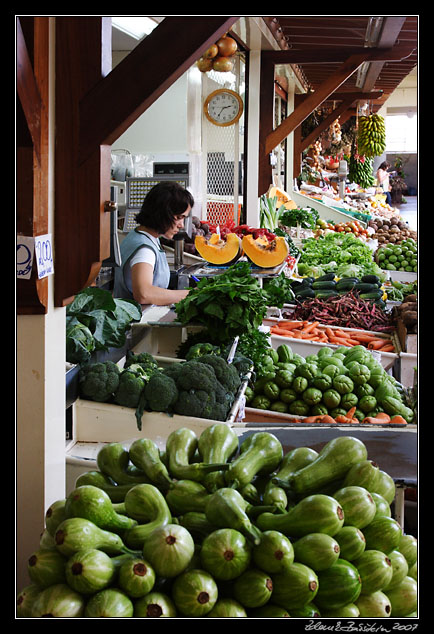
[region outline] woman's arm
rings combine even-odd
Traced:
[[[174,290],[161,288],[153,285],[153,267],[147,263],[139,262],[133,266],[131,270],[132,278],[132,287],[134,299],[141,304],[168,305],[177,302],[186,297],[189,291],[188,289],[182,290]]]

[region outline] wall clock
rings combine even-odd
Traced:
[[[224,88],[218,89],[209,94],[204,103],[204,114],[211,123],[218,126],[229,126],[235,124],[240,118],[243,112],[243,102],[241,97],[235,91]]]

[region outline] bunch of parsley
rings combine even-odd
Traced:
[[[226,341],[242,334],[256,329],[261,325],[267,309],[267,297],[256,278],[251,275],[250,263],[244,261],[235,263],[224,272],[209,278],[202,278],[186,297],[175,305],[175,310],[178,319],[183,325],[192,324],[201,324],[211,332],[221,341]]]

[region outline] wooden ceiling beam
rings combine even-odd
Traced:
[[[99,144],[112,144],[140,116],[180,77],[194,64],[204,51],[230,29],[239,18],[235,16],[168,16],[145,38],[106,76],[101,79],[80,101],[80,161],[83,162]]]
[[[336,72],[322,83],[315,92],[309,94],[303,101],[287,118],[282,121],[280,125],[267,135],[264,146],[264,150],[267,155],[292,132],[299,125],[324,101],[328,98],[355,72],[366,59],[370,52],[366,52],[350,56],[340,67]]]
[[[352,56],[362,55],[365,62],[379,61],[384,62],[401,61],[410,56],[415,49],[415,45],[398,45],[383,49],[375,47],[370,48],[364,47],[325,47],[311,46],[307,49],[292,49],[276,51],[262,51],[262,57],[267,59],[275,64],[314,64],[318,65],[336,62],[344,62]]]
[[[301,141],[300,146],[300,152],[302,152],[313,143],[317,140],[321,133],[325,130],[337,119],[350,107],[354,100],[351,97],[342,101],[320,124],[306,137]]]

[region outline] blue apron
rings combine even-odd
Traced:
[[[134,229],[125,237],[120,246],[121,260],[122,263],[120,267],[115,268],[113,296],[117,298],[133,299],[132,289],[127,286],[125,279],[124,270],[131,258],[138,249],[144,247],[151,249],[154,253],[156,257],[153,279],[153,285],[162,288],[168,288],[170,277],[170,271],[165,252],[162,248],[158,248],[149,236]]]

